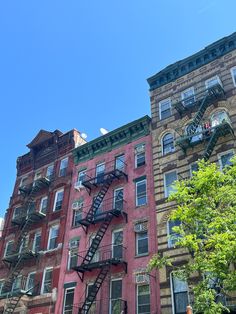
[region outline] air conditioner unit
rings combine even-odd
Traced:
[[[81,202],[75,201],[77,202],[72,203],[72,209],[74,210],[78,210],[83,208],[83,203]]]
[[[137,274],[136,277],[136,284],[148,284],[150,280],[149,275],[145,273],[146,274]]]
[[[84,187],[81,182],[77,182],[74,184],[74,188],[79,191],[83,188],[84,188]]]
[[[135,152],[137,153],[141,153],[145,151],[145,144],[141,144],[143,145],[140,145],[135,148]]]
[[[134,232],[138,232],[136,233],[141,232],[146,232],[147,230],[147,222],[142,222],[144,223],[138,223],[134,225]]]

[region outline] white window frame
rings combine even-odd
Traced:
[[[17,207],[15,207],[13,213],[13,217],[11,218],[15,219],[16,217],[16,209],[21,209],[19,208],[23,209],[23,207],[19,206]]]
[[[147,187],[147,178],[141,180],[137,180],[135,183],[135,201],[136,207],[146,206],[148,202]],[[143,204],[139,205],[138,202],[137,193],[138,195],[137,190],[138,184],[143,182],[145,181],[146,183],[146,200],[145,204]]]
[[[164,175],[164,192],[165,198],[169,197],[171,195],[169,194],[168,196],[167,192],[166,179],[166,175],[170,173],[175,172],[176,174],[176,180],[175,181],[179,180],[178,179],[178,174],[176,170],[170,170],[172,171],[165,172]]]
[[[1,279],[0,282],[0,297],[2,294],[2,290],[4,285],[5,279]]]
[[[76,238],[71,238],[69,241],[69,246],[68,259],[67,266],[67,270],[71,270],[70,263],[71,265],[71,249],[76,248],[77,248],[77,250],[78,252],[80,240],[79,237],[74,237]],[[72,248],[71,244],[72,240],[75,241],[77,241],[78,244],[77,247],[73,246]],[[77,261],[78,263],[78,258]]]
[[[124,153],[116,156],[115,157],[115,169],[118,170],[122,170],[120,171],[124,170],[125,166],[125,155]],[[120,160],[122,166],[120,167],[119,168],[118,164]]]
[[[163,135],[161,139],[162,152],[162,156],[165,156],[171,153],[175,152],[175,145],[174,136],[172,132],[167,132],[164,134]],[[170,151],[166,153],[164,153],[164,137],[169,134],[170,134],[171,134],[173,139],[173,149]]]
[[[26,291],[30,290],[29,289],[29,283],[30,277],[33,273],[35,276],[36,272],[37,271],[33,271],[33,272],[28,273],[26,284]],[[32,290],[31,293],[33,292]]]
[[[175,309],[175,301],[174,296],[175,292],[174,294],[173,280],[173,276],[175,272],[176,271],[172,271],[170,274],[170,280],[171,296],[172,310],[172,314],[175,314],[176,310]],[[188,300],[189,302],[189,294],[188,285],[187,283],[187,288],[186,293],[187,291]]]
[[[48,166],[46,172],[46,176],[49,180],[52,176],[54,171],[54,164],[52,164]],[[51,170],[52,168],[51,174],[48,173],[50,168]]]
[[[32,250],[35,252],[36,252],[36,240],[37,236],[41,236],[39,237],[42,238],[42,235],[41,230],[40,232],[39,230],[35,232],[33,242]],[[41,238],[40,241],[41,243]]]
[[[223,167],[221,157],[230,153],[234,153],[232,154],[235,155],[235,153],[234,149],[230,149],[230,150],[222,152],[218,154],[218,159],[220,167],[220,170],[223,171]]]
[[[34,180],[35,181],[41,178],[42,176],[42,171],[37,171],[36,173],[35,171]]]
[[[40,203],[40,207],[39,212],[42,213],[43,213],[42,209],[43,201],[46,200],[47,200],[47,206],[48,207],[48,200],[48,196],[44,196],[46,197],[41,198]],[[46,212],[47,210],[49,208],[47,208],[46,207]]]
[[[6,255],[7,249],[10,242],[13,242],[13,246],[15,241],[14,240],[10,240],[8,241],[7,241],[4,252],[4,257],[7,257],[9,255]]]
[[[135,251],[135,256],[145,256],[149,254],[149,239],[148,230],[141,232],[136,232],[135,235],[135,240],[136,244]],[[143,253],[139,253],[138,250],[139,246],[138,245],[139,241],[138,237],[141,235],[144,235],[142,234],[146,234],[145,240],[146,238],[147,240],[147,252]]]
[[[222,86],[222,83],[218,75],[214,75],[216,76],[211,77],[205,81],[205,85],[206,89],[208,89],[217,84],[211,85],[213,86],[208,86],[209,82],[213,80],[213,78],[214,80],[215,78],[218,83],[219,84]]]
[[[65,175],[61,175],[61,171],[68,168],[69,162],[69,158],[67,157],[65,158],[60,160],[59,176],[60,177],[64,176]],[[65,161],[66,163],[66,167],[62,167],[62,166]]]
[[[44,269],[42,282],[41,289],[41,294],[43,295],[48,293],[49,292],[44,292],[44,286],[46,273],[48,270],[52,270],[52,275],[53,275],[53,267],[47,267]],[[53,276],[52,276],[52,280],[53,280]],[[51,283],[52,285],[52,282]]]
[[[20,181],[18,192],[18,194],[20,194],[20,190],[19,189],[24,186],[23,183],[24,179],[27,183],[28,176],[23,176]]]
[[[135,151],[135,168],[139,168],[145,166],[146,164],[146,145],[145,143],[141,143],[137,145],[136,144]],[[144,164],[142,165],[138,165],[137,160],[138,162],[138,156],[143,154],[144,156]],[[143,146],[144,148],[143,147],[144,151],[142,152],[136,152],[136,150],[139,146]]]
[[[109,291],[110,289],[109,294],[110,295],[109,302],[109,314],[112,314],[112,300],[122,300],[123,286],[123,282],[122,278],[114,278],[110,280],[110,287]],[[121,281],[122,285],[121,294],[121,298],[115,299],[113,299],[111,298],[112,294],[112,282],[114,282],[115,281]]]
[[[61,208],[57,210],[54,209],[56,209],[56,205],[58,196],[59,193],[63,192],[62,204],[63,204],[64,194],[64,189],[59,189],[61,190],[57,190],[55,194],[54,200],[53,211],[53,212],[57,211],[56,212],[61,210],[63,208]]]
[[[123,196],[122,201],[124,206],[124,188],[122,187],[118,188],[117,188],[113,190],[113,207],[115,210],[116,202],[115,196],[118,191],[119,194],[119,191],[123,191]]]
[[[171,232],[169,224],[170,220],[171,219],[168,219],[167,224],[167,236],[168,244],[168,248],[174,248],[175,246],[176,245],[172,243],[173,239],[169,238],[171,237]],[[180,233],[179,236],[180,238]]]
[[[236,87],[236,66],[232,68],[231,68],[230,72],[231,70],[231,74],[234,86]],[[235,71],[235,76],[234,74]]]
[[[185,101],[189,99],[189,98],[193,96],[193,104],[195,101],[195,91],[193,86],[191,87],[186,89],[181,92],[181,97],[183,105],[187,107],[192,105],[192,102],[189,106],[188,104],[186,105]],[[191,96],[187,97],[184,96],[184,92],[185,93],[189,91],[192,91],[193,93]]]
[[[138,314],[140,313],[138,309],[139,308],[138,305],[139,305],[138,300],[139,292],[138,294],[138,290],[139,288],[137,287],[144,286],[149,286],[149,290],[150,306],[150,314],[151,312],[151,293],[150,284],[140,284],[136,285],[136,308],[137,314]]]
[[[75,287],[68,287],[70,288],[65,288],[64,293],[63,308],[63,314],[64,314],[68,313],[66,312],[71,310],[64,311],[67,309],[65,309],[66,295],[68,290],[73,290],[73,302],[74,302],[75,291]],[[72,305],[72,312],[73,310],[73,304]]]
[[[170,96],[169,98],[164,99],[159,102],[159,116],[160,120],[163,120],[168,118],[171,117],[172,113],[172,104]],[[168,101],[169,103],[170,115],[167,117],[166,118],[162,118],[162,112],[161,108],[163,104],[167,103]]]
[[[121,247],[122,245],[122,256],[124,252],[123,251],[123,246],[124,236],[124,232],[123,228],[118,228],[120,229],[116,229],[112,231],[112,259],[114,256],[114,249],[115,247],[120,245]],[[122,232],[122,243],[118,244],[115,245],[114,240],[115,242],[115,233],[119,233],[117,232]]]
[[[76,182],[79,187],[83,187],[82,182],[85,180],[80,180],[80,176],[84,177],[85,175],[86,177],[86,173],[87,169],[85,169],[78,172],[77,182]]]
[[[58,224],[56,225],[51,226],[49,230],[48,241],[47,246],[47,250],[50,251],[57,249],[58,245],[57,243],[57,246],[55,248],[51,248],[50,250],[49,246],[50,248],[50,243],[52,231],[53,229],[57,229],[58,231],[57,239],[59,235],[59,224]]]

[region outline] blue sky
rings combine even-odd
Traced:
[[[211,43],[235,31],[235,20],[236,4],[235,0],[191,0],[98,0],[72,0],[66,1],[56,0],[24,0],[18,1],[8,0],[0,2],[0,97],[1,113],[0,134],[1,138],[0,173],[0,215],[3,216],[6,209],[12,192],[15,179],[17,157],[27,152],[26,146],[40,129],[65,131],[75,128],[88,134],[88,141],[99,136],[99,128],[103,127],[112,130],[144,115],[150,113],[148,85],[146,79],[168,65],[194,53]]]

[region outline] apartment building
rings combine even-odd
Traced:
[[[189,57],[168,66],[148,79],[150,94],[152,118],[153,159],[155,190],[155,197],[157,221],[158,250],[165,256],[171,256],[174,265],[184,264],[188,258],[186,251],[175,247],[176,237],[172,228],[176,223],[169,221],[169,215],[175,204],[166,200],[173,191],[173,181],[190,177],[193,171],[197,169],[196,161],[203,158],[219,164],[221,169],[230,163],[230,159],[235,153],[236,103],[236,32],[229,36],[221,39]],[[172,267],[167,267],[160,272],[161,313],[166,314],[172,313],[177,314],[186,313],[186,305],[190,303],[187,284],[175,277]],[[236,300],[232,298],[226,298],[225,303],[231,308],[232,312],[235,311]]]
[[[64,235],[73,168],[72,150],[85,142],[78,131],[72,130],[64,134],[58,130],[51,132],[41,130],[28,146],[29,152],[17,159],[17,174],[14,189],[6,215],[1,244],[0,279],[0,313],[55,313],[55,306],[62,253]]]
[[[73,176],[66,226],[58,293],[55,313],[71,313],[122,314],[160,313],[158,281],[155,273],[149,275],[146,268],[150,258],[157,250],[156,235],[156,218],[154,198],[152,159],[152,146],[150,126],[150,118],[145,116],[93,140],[75,149],[73,153],[75,165]]]

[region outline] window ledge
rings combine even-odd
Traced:
[[[146,204],[141,205],[137,205],[136,204],[135,209],[143,208],[149,205],[148,204],[147,202]]]
[[[149,252],[141,254],[138,255],[135,255],[134,258],[139,258],[144,257],[149,255]]]

